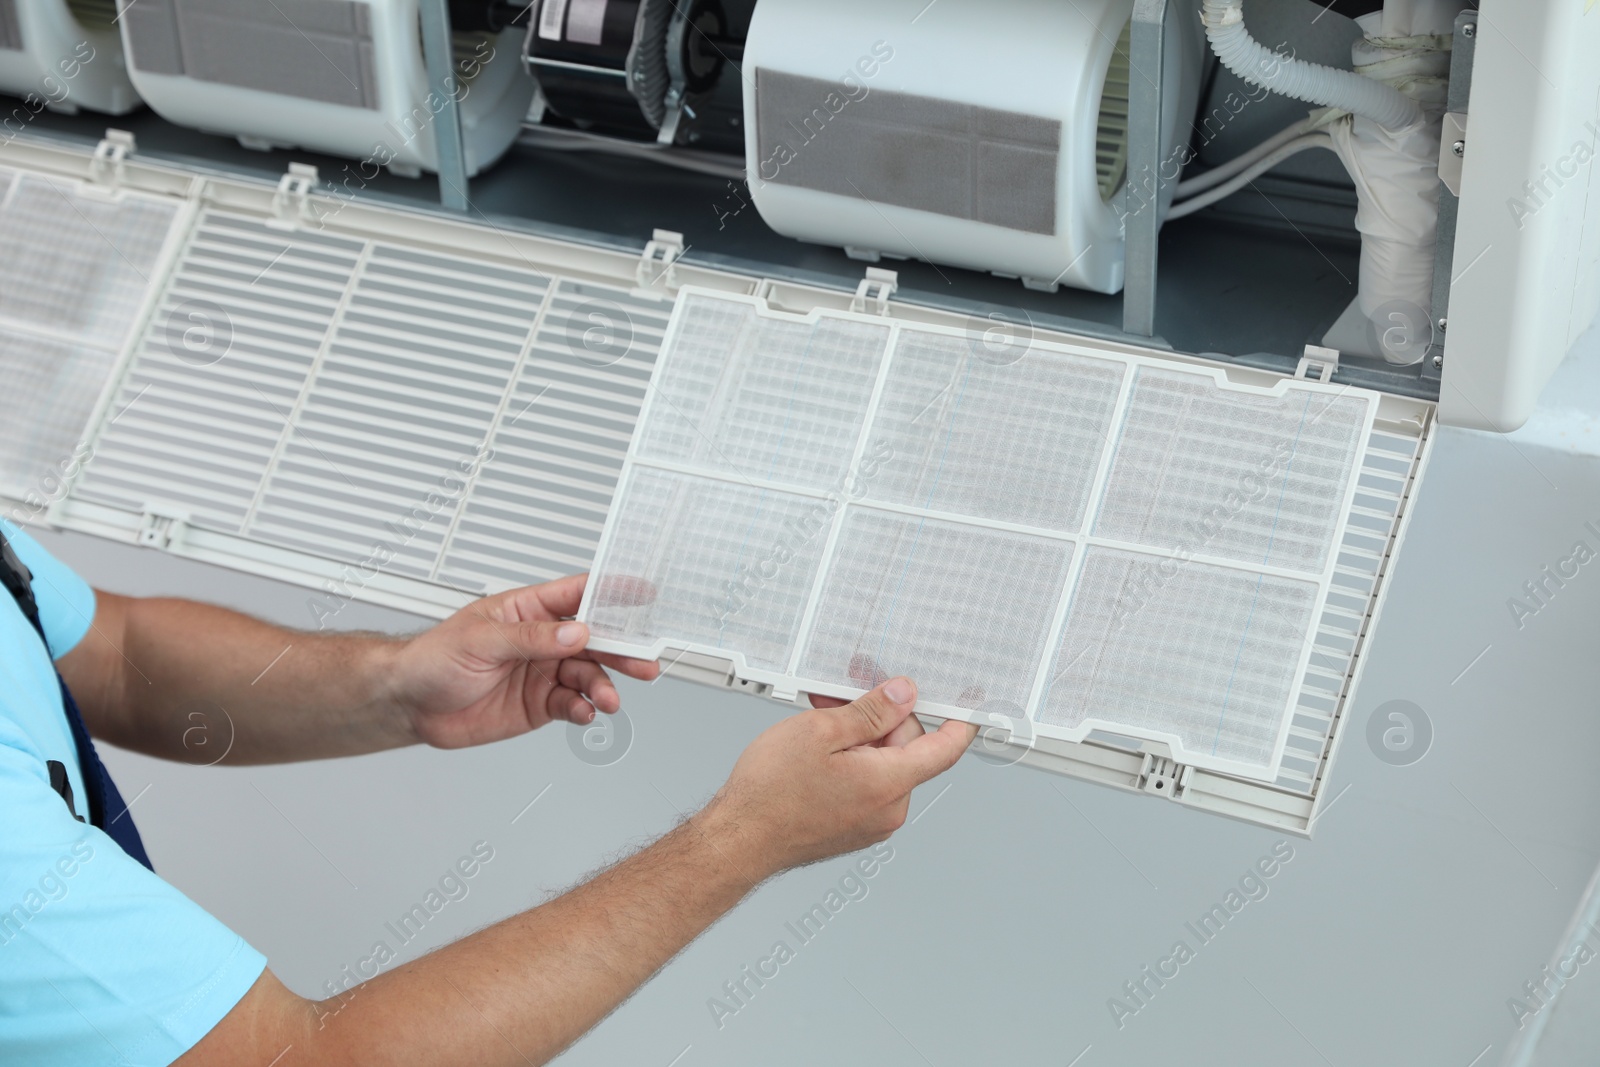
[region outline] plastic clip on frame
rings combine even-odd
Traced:
[[[922,714],[1004,725],[1021,743],[1082,742],[1101,730],[1189,766],[1258,782],[1275,782],[1340,562],[1381,397],[1348,387],[1284,378],[1267,387],[1233,383],[1223,371],[1081,342],[1035,340],[998,358],[963,331],[841,311],[777,312],[759,298],[682,290],[622,472],[582,612],[599,649],[651,658],[685,653],[699,663],[726,661],[725,677],[789,701],[802,691],[849,698],[891,673],[919,679]],[[653,582],[658,597],[642,606],[619,594],[629,578]]]

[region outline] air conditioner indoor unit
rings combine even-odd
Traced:
[[[33,370],[0,426],[0,494],[25,503],[44,456],[23,447],[48,420],[53,450],[76,456],[29,505],[38,521],[307,585],[308,627],[354,598],[439,618],[484,593],[591,569],[598,575],[583,611],[601,648],[661,657],[670,674],[774,698],[861,691],[884,671],[923,678],[926,712],[999,726],[996,756],[1293,832],[1309,834],[1440,426],[1515,430],[1600,301],[1600,223],[1594,146],[1600,115],[1600,11],[1413,1],[1336,23],[1313,5],[1171,0],[1101,3],[1074,39],[1053,4],[882,0],[898,29],[879,29],[879,6],[806,22],[782,0],[761,0],[742,59],[741,110],[755,211],[718,210],[729,181],[637,166],[639,152],[688,163],[641,111],[625,158],[514,154],[502,173],[531,184],[567,166],[567,208],[601,198],[584,231],[539,197],[490,218],[331,192],[298,160],[276,185],[230,167],[33,135],[0,146],[0,234],[15,253],[0,265],[0,360]],[[1294,24],[1301,63],[1395,66],[1427,97],[1416,117],[1369,75],[1347,70],[1269,87],[1257,146],[1201,171],[1162,175],[1170,100],[1190,93],[1183,64],[1136,90],[1181,45],[1198,10],[1213,53],[1250,71],[1246,34]],[[1178,211],[1293,147],[1331,165],[1265,205],[1298,213],[1280,225],[1225,199],[1201,226],[1130,211],[1103,266],[1124,264],[1119,297],[1065,275],[1056,293],[1026,289],[994,272],[1050,281],[1027,256],[1080,256],[1074,211],[1115,213],[1102,190],[1150,185]],[[962,57],[1000,55],[984,26],[1005,38],[1035,32],[1070,58],[1054,99],[960,77]],[[1427,285],[1395,351],[1338,345],[1334,321],[1373,291]],[[1445,21],[1412,56],[1369,55],[1398,15]],[[1360,213],[1426,175],[1412,231]],[[1105,98],[1122,39],[1129,72],[1125,141],[1109,136]],[[661,593],[651,607],[606,600],[606,576],[646,577]],[[816,243],[907,255],[897,271],[851,262]],[[811,134],[761,187],[762,146]],[[1331,85],[1355,90],[1343,115],[1308,108]],[[1059,224],[1049,237],[1013,224],[1049,203]],[[1309,246],[1304,227],[1343,235],[1340,249]],[[1043,64],[1024,49],[1016,64],[1041,85]],[[812,228],[803,247],[763,224]],[[618,20],[618,40],[637,40],[638,18]]]
[[[368,181],[380,167],[407,176],[438,169],[436,118],[446,103],[431,87],[425,66],[418,0],[279,0],[264,5],[241,0],[123,0],[121,23],[133,83],[150,107],[172,123],[233,137],[249,148],[298,147],[362,161]],[[521,27],[486,23],[453,36],[449,92],[457,99],[467,175],[491,165],[514,142],[535,90],[518,63]]]
[[[1136,80],[1159,76],[1165,87],[1158,134],[1163,158],[1174,158],[1188,140],[1207,54],[1196,5],[1177,5],[1161,53],[1158,69],[1131,65],[1133,0],[1088,0],[1076,4],[968,3],[927,19],[909,19],[907,5],[761,0],[752,23],[743,65],[747,172],[753,201],[769,225],[789,237],[848,247],[853,256],[875,262],[883,254],[1002,273],[1041,288],[1065,284],[1112,294],[1123,288],[1123,221],[1131,211],[1166,212],[1177,183],[1145,187],[1127,180],[1129,95]]]
[[[80,108],[102,113],[120,115],[137,107],[140,99],[129,78],[116,19],[116,0],[5,0],[0,5],[0,91],[23,98],[23,109],[13,109],[4,129],[12,133],[28,120],[23,115],[45,108],[70,114]]]

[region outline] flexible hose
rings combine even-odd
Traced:
[[[1280,147],[1295,140],[1304,134],[1311,132],[1318,119],[1314,116],[1307,116],[1235,157],[1220,165],[1179,183],[1174,197],[1180,201],[1196,195],[1216,186],[1242,172]]]
[[[1335,150],[1333,138],[1325,133],[1310,133],[1291,141],[1257,160],[1231,179],[1209,190],[1174,204],[1166,215],[1167,222],[1178,219],[1198,211],[1231,195],[1285,160],[1304,151],[1319,148]]]
[[[1273,52],[1253,39],[1243,23],[1242,0],[1204,0],[1202,14],[1206,34],[1222,65],[1244,81],[1314,105],[1332,107],[1365,117],[1386,129],[1399,130],[1420,122],[1424,115],[1418,103],[1398,90],[1364,75],[1307,62]]]

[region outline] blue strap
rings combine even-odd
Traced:
[[[128,807],[100,759],[70,690],[58,674],[65,714],[76,745],[78,758],[87,794],[88,822],[101,829],[132,858],[153,872],[153,867]]]
[[[74,740],[79,764],[86,791],[87,821],[102,830],[132,858],[148,869],[154,871],[130,812],[98,755],[75,700],[65,682],[57,672],[64,713]],[[34,628],[49,655],[49,646],[43,630],[31,584],[31,574],[11,549],[4,536],[0,532],[0,581],[12,595],[23,614]],[[63,799],[72,811],[69,794],[63,794]]]

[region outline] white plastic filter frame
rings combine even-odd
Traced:
[[[1372,435],[1379,395],[1315,381],[1282,379],[1269,387],[1231,382],[1223,370],[1063,341],[1034,339],[1024,359],[1068,358],[1116,368],[1119,384],[1106,438],[1100,445],[1087,505],[1074,530],[1066,531],[978,515],[897,504],[867,493],[855,502],[784,478],[763,478],[717,468],[734,464],[718,451],[723,463],[663,458],[649,443],[655,425],[681,416],[664,397],[664,382],[675,370],[693,309],[709,301],[754,310],[758,322],[802,324],[814,330],[831,322],[879,328],[886,338],[867,398],[838,397],[842,404],[864,408],[847,471],[858,472],[883,405],[886,386],[909,334],[948,338],[970,347],[971,337],[951,327],[903,324],[868,314],[827,310],[798,314],[772,309],[763,298],[681,289],[597,555],[595,571],[579,615],[595,631],[590,644],[599,650],[651,659],[687,654],[726,661],[737,680],[765,687],[778,699],[794,699],[800,692],[852,699],[866,689],[804,670],[807,648],[816,640],[818,613],[824,589],[840,564],[841,532],[852,515],[895,516],[1070,545],[1069,571],[1056,596],[1042,656],[1034,669],[1026,700],[998,710],[975,696],[976,707],[923,700],[918,713],[985,724],[1009,722],[1011,737],[1030,745],[1035,737],[1082,743],[1096,729],[1158,743],[1183,764],[1270,783],[1277,777],[1296,702],[1338,563],[1339,543],[1356,494],[1361,458]],[[1147,558],[1178,560],[1180,571],[1217,569],[1273,581],[1300,582],[1313,589],[1265,759],[1246,761],[1199,749],[1174,730],[1092,712],[1071,726],[1042,719],[1055,656],[1083,592],[1078,580],[1090,556],[1105,553],[1137,553]],[[1277,399],[1303,393],[1308,411],[1313,398],[1358,409],[1350,457],[1319,570],[1247,563],[1223,555],[1167,549],[1150,543],[1108,537],[1094,532],[1126,426],[1130,398],[1144,377],[1177,373],[1213,384],[1222,396]],[[781,668],[744,648],[716,646],[680,632],[643,640],[607,635],[597,592],[624,574],[610,570],[632,496],[657,472],[766,494],[785,493],[833,505],[803,613]],[[727,517],[754,525],[754,516],[735,512]],[[1015,722],[1018,703],[1027,721]]]
[[[1308,835],[1326,798],[1323,791],[1367,656],[1366,646],[1390,583],[1389,574],[1411,516],[1410,503],[1432,450],[1435,404],[1385,395],[1362,471],[1363,506],[1352,509],[1346,532],[1365,541],[1345,554],[1301,691],[1279,777],[1274,783],[1176,764],[1164,744],[1093,729],[1081,743],[1033,733],[997,746],[994,730],[978,742],[994,762],[1013,762],[1117,789],[1165,797],[1189,807],[1294,834]],[[131,158],[111,169],[94,162],[88,149],[24,137],[0,147],[0,167],[91,187],[95,196],[151,196],[179,206],[173,229],[133,328],[90,420],[91,436],[118,417],[117,390],[149,331],[161,328],[156,316],[186,258],[185,245],[208,209],[265,221],[289,231],[307,227],[340,236],[459,256],[489,266],[535,269],[587,285],[674,294],[683,287],[765,298],[772,307],[801,312],[861,307],[862,298],[843,291],[672,261],[671,236],[660,234],[643,255],[416,211],[312,194],[298,206],[258,179],[198,173],[184,166]],[[443,572],[435,582],[382,573],[351,583],[351,565],[336,558],[186,523],[180,515],[166,525],[160,501],[149,501],[144,513],[83,499],[74,482],[61,489],[47,513],[26,513],[23,520],[126,543],[305,587],[310,600],[337,588],[340,597],[440,619],[475,597]],[[709,655],[670,649],[662,668],[678,679],[792,700],[795,694],[739,676],[725,654]],[[1039,340],[1092,349],[1099,356],[1148,358],[1173,369],[1213,370],[1217,364],[1191,356],[1038,329]],[[883,299],[880,322],[955,335],[971,328],[973,320],[956,310]],[[565,461],[546,450],[554,429],[517,446],[528,460],[558,464]],[[1229,367],[1228,378],[1273,392],[1280,378],[1269,372]],[[503,554],[514,517],[501,517],[497,543],[484,542],[483,551]],[[523,565],[506,555],[501,564],[519,572]],[[509,482],[496,491],[518,492]]]

